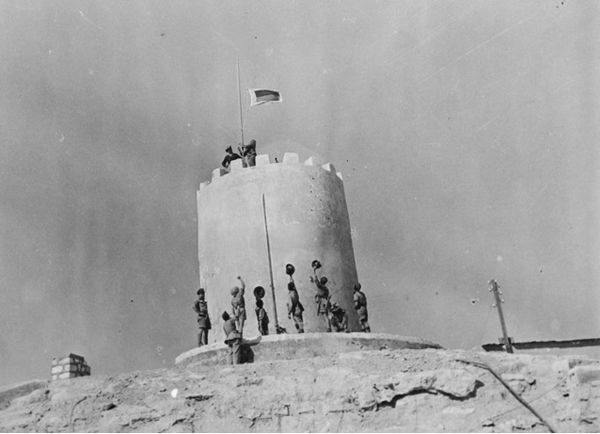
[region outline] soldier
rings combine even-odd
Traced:
[[[251,167],[255,166],[256,154],[257,156],[256,149],[256,140],[252,139],[248,144],[249,145],[242,146],[241,151],[242,159],[243,157],[244,167]]]
[[[224,322],[223,329],[225,335],[225,339],[224,343],[229,347],[230,351],[229,359],[231,364],[242,364],[242,337],[241,333],[237,330],[235,321],[227,312],[223,312],[222,317]]]
[[[207,304],[205,300],[205,292],[204,288],[199,288],[197,292],[198,298],[193,306],[194,311],[196,312],[198,317],[197,320],[199,328],[198,341],[198,346],[207,345],[208,339],[208,332],[211,328],[211,324],[208,311]]]
[[[322,322],[323,322],[327,331],[331,331],[331,326],[329,317],[330,307],[330,294],[329,290],[326,285],[328,281],[325,275],[319,279],[315,274],[315,277],[311,276],[310,278],[311,282],[315,283],[317,288],[317,292],[315,296],[315,302],[317,305],[317,313],[318,317],[322,318]]]
[[[355,310],[357,311],[358,318],[363,332],[370,333],[370,327],[368,321],[367,301],[366,296],[361,290],[361,283],[354,284],[354,293],[353,297]]]
[[[230,169],[229,168],[231,161],[241,158],[239,154],[233,152],[232,147],[230,146],[226,148],[226,155],[222,162],[222,166],[226,169]]]
[[[348,320],[347,315],[344,309],[343,309],[334,302],[331,307],[331,312],[330,319],[332,328],[334,332],[349,332],[348,327]]]
[[[232,309],[232,313],[237,325],[239,331],[243,336],[243,332],[244,324],[246,319],[245,300],[244,301],[245,284],[240,275],[236,278],[241,282],[241,288],[236,286],[231,289],[232,301],[231,299]]]
[[[297,290],[293,281],[288,282],[288,293],[289,299],[287,303],[288,313],[288,318],[293,319],[295,327],[298,333],[304,333],[303,317],[303,313],[304,309],[299,299],[299,296]]]
[[[263,306],[264,306],[262,299],[256,299],[256,308],[255,310],[257,318],[258,324],[258,329],[261,335],[268,335],[269,333],[268,329],[269,319],[266,311]]]

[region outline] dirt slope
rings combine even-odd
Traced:
[[[30,393],[11,400],[9,406],[0,411],[0,431],[81,431],[136,432],[247,431],[391,431],[468,432],[547,431],[546,426],[520,403],[486,370],[461,363],[457,359],[486,362],[557,431],[584,432],[600,432],[600,361],[575,357],[514,355],[442,350],[354,351],[329,357],[257,363],[250,365],[205,367],[194,364],[187,367],[128,373],[114,377],[87,377],[50,383]]]

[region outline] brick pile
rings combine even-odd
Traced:
[[[75,354],[69,354],[68,356],[60,359],[54,358],[52,362],[51,375],[52,380],[65,379],[85,376],[89,376],[91,372],[89,365],[87,365],[83,357]]]

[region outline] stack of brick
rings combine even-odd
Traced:
[[[52,362],[51,375],[52,380],[65,379],[85,376],[89,376],[91,372],[90,368],[86,363],[83,357],[75,354],[70,354],[66,357],[59,359],[54,358]]]

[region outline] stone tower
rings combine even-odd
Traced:
[[[212,325],[208,343],[223,341],[221,313],[226,310],[231,313],[231,288],[238,284],[236,277],[241,274],[246,283],[246,299],[247,320],[244,329],[244,336],[258,336],[253,289],[259,285],[265,288],[264,306],[270,318],[270,333],[275,334],[275,320],[271,291],[262,197],[264,193],[273,269],[273,275],[279,324],[287,329],[288,333],[296,332],[292,321],[287,318],[287,284],[290,278],[285,273],[285,264],[290,263],[296,267],[294,278],[304,309],[305,332],[324,332],[317,318],[314,296],[317,288],[308,279],[313,273],[311,262],[316,258],[324,265],[318,274],[327,277],[332,300],[347,311],[350,331],[360,331],[353,303],[353,286],[358,280],[351,236],[351,230],[341,174],[336,172],[332,164],[318,164],[313,157],[301,163],[297,154],[286,153],[281,163],[271,163],[268,155],[257,155],[255,167],[243,168],[240,160],[233,160],[229,174],[220,169],[214,169],[211,182],[201,182],[197,195],[198,219],[198,250],[200,285],[205,288]]]

